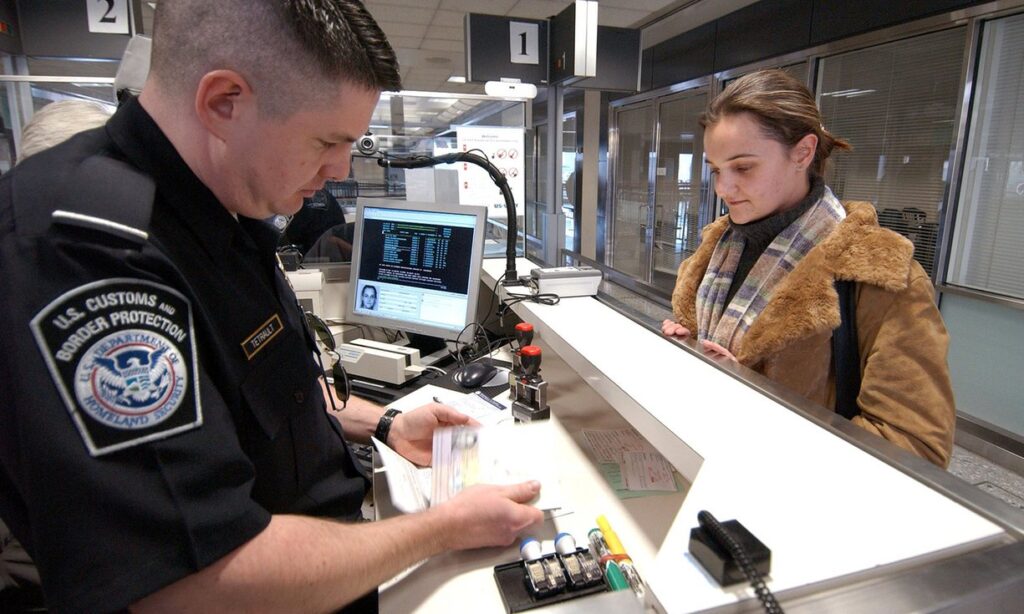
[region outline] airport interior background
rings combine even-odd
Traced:
[[[701,228],[724,213],[703,160],[700,112],[731,80],[760,67],[779,67],[806,83],[816,97],[830,131],[849,140],[854,150],[836,157],[825,179],[840,199],[872,201],[882,224],[913,241],[916,259],[931,276],[951,339],[949,360],[958,407],[955,457],[949,471],[1013,506],[1024,510],[1024,258],[1024,56],[1024,0],[902,0],[600,0],[598,21],[608,31],[634,31],[636,64],[602,84],[600,49],[597,77],[538,83],[536,98],[487,95],[483,83],[467,80],[465,16],[474,12],[542,21],[573,4],[565,0],[370,0],[367,5],[396,49],[406,90],[383,95],[370,125],[383,148],[395,153],[454,151],[459,127],[498,127],[520,131],[526,151],[510,173],[522,174],[518,246],[527,258],[551,265],[586,264],[604,272],[603,299],[651,326],[671,315],[670,297],[679,263],[697,249]],[[18,156],[22,126],[43,106],[64,99],[86,99],[116,108],[113,81],[128,36],[95,40],[69,35],[62,16],[84,2],[0,1],[1,171],[8,171]],[[351,177],[328,187],[343,206],[353,210],[358,199],[409,197],[412,176],[356,156]],[[150,34],[156,2],[128,0],[133,33]],[[500,236],[506,227],[497,215],[490,232]]]

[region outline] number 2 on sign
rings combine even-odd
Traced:
[[[99,2],[105,2],[107,5],[107,10],[103,15],[100,20],[101,23],[116,23],[116,16],[112,16],[111,14],[114,9],[114,0],[96,0]]]
[[[104,34],[130,34],[129,11],[128,0],[85,0],[87,9],[88,27],[89,32]]]

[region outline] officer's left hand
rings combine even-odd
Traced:
[[[445,426],[468,425],[478,425],[478,422],[448,406],[437,403],[430,403],[411,411],[400,414],[393,421],[387,442],[390,447],[411,461],[422,466],[431,465],[433,434],[436,428]]]

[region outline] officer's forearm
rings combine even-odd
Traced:
[[[276,516],[262,533],[208,567],[158,591],[133,605],[132,611],[251,611],[270,612],[331,611],[353,601],[409,566],[444,550],[444,536],[450,533],[449,518],[432,511],[372,523],[346,524],[300,516]]]
[[[381,406],[361,398],[352,396],[349,400],[345,410],[337,414],[342,424],[346,437],[351,440],[362,443],[368,443],[375,430],[380,419],[385,410]]]

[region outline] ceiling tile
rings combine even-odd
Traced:
[[[485,3],[480,0],[441,0],[440,9],[459,11],[465,13],[472,13],[495,14],[504,15],[516,2],[516,0],[487,0]]]
[[[462,41],[464,38],[464,27],[451,27],[431,26],[428,31],[428,35],[434,39]]]
[[[421,48],[428,50],[444,51],[464,53],[464,45],[463,41],[437,39],[428,37],[422,41]]]
[[[599,13],[606,8],[624,8],[642,11],[649,14],[674,5],[684,6],[693,3],[693,0],[599,0]]]
[[[465,13],[461,12],[445,10],[437,10],[434,14],[432,25],[436,26],[455,27],[460,28],[464,27],[464,21]]]
[[[406,23],[426,25],[431,23],[433,18],[434,10],[430,8],[399,6],[388,4],[376,4],[367,7],[375,20],[379,23],[383,22]]]
[[[382,5],[386,5],[419,8],[417,7],[430,8],[435,8],[440,0],[364,0],[364,4],[371,13],[375,15],[375,8]]]
[[[524,18],[541,19],[546,19],[558,14],[568,6],[573,3],[573,0],[519,0],[506,14],[511,16]]]
[[[650,14],[640,10],[607,7],[602,4],[598,10],[598,21],[599,25],[626,28],[631,27],[638,23],[642,23]]]
[[[380,21],[379,24],[388,37],[411,37],[422,38],[425,34],[427,29],[427,25],[417,24],[400,23]]]
[[[422,41],[422,39],[415,37],[387,36],[388,41],[393,48],[398,49],[402,48],[407,49],[419,49]]]

